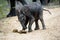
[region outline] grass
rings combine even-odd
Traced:
[[[4,16],[5,18],[7,14],[6,14],[9,10],[8,5],[7,7],[7,2],[2,0],[0,0],[0,19],[4,18]]]

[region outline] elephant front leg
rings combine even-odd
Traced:
[[[34,18],[33,16],[31,19],[29,19],[28,31],[28,32],[32,32],[32,31],[31,27],[35,19]]]

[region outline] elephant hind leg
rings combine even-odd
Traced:
[[[36,24],[35,30],[39,30],[38,20],[35,20],[35,26]]]

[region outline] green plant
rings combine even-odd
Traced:
[[[7,14],[6,14],[8,10],[7,6],[6,8],[7,4],[6,0],[0,0],[0,19],[4,18],[4,16],[5,18]]]

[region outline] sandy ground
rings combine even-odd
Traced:
[[[15,29],[21,30],[22,26],[21,28],[21,25],[18,20],[17,17],[13,17],[7,18],[0,20],[0,30],[3,32],[0,32],[0,40],[60,40],[60,8],[55,8],[53,9],[48,9],[51,11],[52,15],[51,16],[48,12],[44,11],[44,19],[46,27],[46,30],[42,30],[42,27],[40,22],[39,20],[39,25],[41,29],[36,31],[34,30],[35,24],[34,22],[32,26],[33,32],[25,34],[13,33],[12,30]]]

